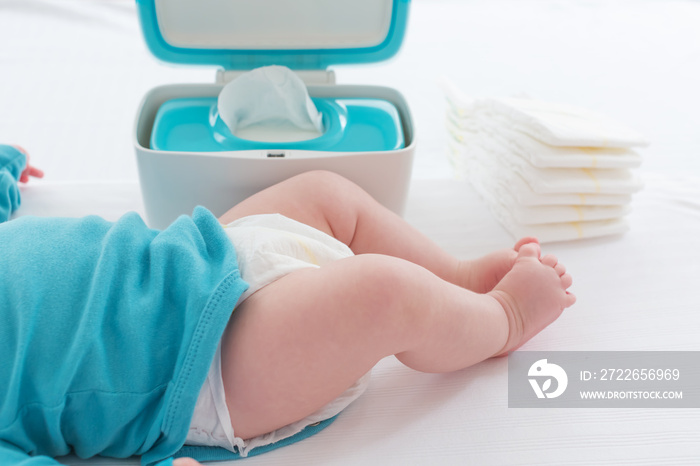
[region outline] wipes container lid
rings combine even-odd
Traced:
[[[136,0],[144,36],[150,50],[158,58],[171,63],[212,65],[222,67],[227,70],[244,70],[270,65],[282,65],[297,70],[323,70],[332,65],[376,62],[388,59],[399,50],[405,32],[410,0],[154,0]]]

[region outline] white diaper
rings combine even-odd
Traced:
[[[311,227],[278,214],[266,214],[246,217],[235,221],[224,227],[236,250],[242,277],[251,287],[240,297],[239,304],[261,288],[289,273],[302,268],[315,267],[353,255],[349,247],[332,237]],[[366,390],[369,380],[369,372],[339,397],[310,416],[272,432],[245,441],[235,436],[226,403],[221,368],[221,354],[219,346],[206,380],[200,391],[185,443],[189,445],[217,446],[239,453],[244,457],[254,448],[276,442],[294,435],[309,425],[328,419],[339,413]]]

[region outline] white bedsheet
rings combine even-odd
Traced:
[[[415,172],[406,218],[452,253],[464,259],[514,243],[469,186],[450,179],[439,77],[443,73],[476,96],[523,95],[586,107],[614,117],[639,130],[651,141],[641,171],[646,187],[633,198],[630,232],[623,236],[548,245],[545,250],[558,255],[572,273],[578,303],[522,350],[700,350],[700,133],[700,44],[696,27],[700,22],[700,1],[507,0],[414,0],[409,33],[400,56],[383,65],[338,68],[338,82],[386,85],[402,90],[413,111],[418,137]],[[21,215],[100,215],[113,220],[131,209],[142,213],[131,135],[137,104],[149,89],[165,83],[214,81],[214,69],[171,67],[156,62],[143,46],[132,0],[0,0],[0,142],[23,144],[48,176],[23,188]],[[491,360],[457,373],[436,376],[412,372],[389,357],[378,365],[368,391],[326,430],[300,443],[245,461],[245,465],[466,464],[483,465],[700,464],[700,409],[507,409],[507,359]],[[67,464],[137,464],[137,459],[124,460],[67,458]]]

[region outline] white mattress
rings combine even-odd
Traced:
[[[450,179],[442,117],[444,108],[436,81],[443,72],[469,92],[485,96],[523,94],[588,107],[617,118],[642,131],[651,141],[641,173],[646,186],[633,200],[630,232],[624,236],[548,245],[544,251],[557,254],[572,273],[578,302],[522,350],[700,350],[700,160],[699,117],[700,43],[697,39],[700,1],[486,1],[414,0],[409,34],[400,56],[388,63],[371,67],[346,67],[336,70],[341,83],[385,84],[402,90],[413,110],[418,138],[416,168],[406,218],[452,253],[466,259],[513,243],[469,185]],[[95,214],[114,220],[128,210],[143,212],[130,138],[138,100],[151,88],[164,83],[213,81],[214,70],[173,68],[155,62],[142,44],[131,0],[0,0],[0,142],[23,144],[47,173],[46,180],[24,186],[21,215],[77,216]],[[466,464],[485,465],[700,464],[700,409],[513,409],[507,407],[507,359],[491,360],[457,373],[436,376],[414,372],[389,358],[378,364],[367,392],[324,431],[300,443],[245,461],[245,465]],[[122,460],[65,458],[67,464],[136,464],[138,459]]]

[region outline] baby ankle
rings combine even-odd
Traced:
[[[507,355],[509,351],[516,347],[521,338],[524,333],[522,320],[517,311],[517,305],[513,297],[505,291],[499,290],[493,290],[485,295],[492,299],[504,319],[505,335],[499,348],[492,355],[496,357]]]
[[[474,270],[474,260],[459,260],[456,265],[453,283],[456,285],[469,290],[473,290]]]

